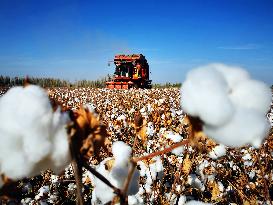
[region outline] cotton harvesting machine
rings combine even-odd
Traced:
[[[120,89],[141,88],[151,88],[151,81],[149,78],[149,66],[146,59],[144,58],[146,57],[141,54],[137,54],[127,55],[122,54],[120,55],[115,55],[114,61],[110,61],[115,63],[115,70],[114,74],[113,79],[107,82],[106,83],[106,87],[110,89]]]

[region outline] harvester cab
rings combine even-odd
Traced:
[[[106,87],[110,89],[120,89],[141,88],[151,88],[151,81],[149,78],[149,66],[146,59],[144,58],[146,57],[141,54],[125,55],[121,54],[123,55],[116,55],[113,62],[114,62],[115,66],[115,70],[113,79],[110,81],[106,82]]]

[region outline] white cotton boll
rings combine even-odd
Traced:
[[[84,107],[84,108],[88,109],[91,113],[95,113],[96,106],[94,104],[90,103],[89,104],[85,104]]]
[[[34,204],[32,199],[30,198],[23,198],[25,199],[21,199],[21,201],[20,201],[22,205],[30,205]]]
[[[221,125],[225,123],[232,117],[234,110],[233,106],[230,101],[227,95],[228,91],[228,86],[226,82],[221,73],[210,67],[201,67],[190,71],[187,75],[186,81],[183,84],[181,90],[181,101],[183,110],[189,114],[193,116],[199,116],[202,120],[208,124],[216,126]]]
[[[175,205],[177,200],[177,195],[173,193],[166,193],[165,196],[167,198],[170,205]]]
[[[260,112],[265,115],[268,111],[270,107],[271,103],[271,92],[269,86],[262,82],[254,80],[249,80],[245,81],[242,81],[244,82],[238,84],[235,89],[231,91],[230,98],[235,106],[239,106],[247,108],[254,109]]]
[[[251,180],[255,177],[256,174],[255,171],[252,171],[248,173],[249,176]]]
[[[153,111],[153,109],[151,105],[152,104],[148,104],[147,106],[147,110],[149,113]]]
[[[113,168],[110,173],[109,178],[112,183],[117,187],[119,188],[123,188],[124,184],[125,181],[128,175],[129,167],[113,167]],[[135,170],[132,177],[128,190],[128,195],[133,195],[137,193],[139,189],[139,185],[138,182],[140,174],[138,170]]]
[[[112,148],[112,152],[115,159],[115,166],[119,166],[118,165],[122,166],[126,166],[131,155],[132,151],[131,147],[129,146],[125,143],[121,141],[116,141],[118,142],[114,142]]]
[[[226,155],[226,148],[223,144],[219,144],[221,145],[218,145],[212,149],[213,150],[209,152],[209,157],[213,159],[216,159],[225,155]]]
[[[182,156],[185,150],[184,146],[180,146],[180,147],[173,149],[171,153],[176,155],[177,156]]]
[[[199,117],[204,123],[203,129],[206,134],[219,142],[229,146],[241,146],[249,143],[257,148],[261,145],[263,139],[268,132],[269,127],[267,122],[265,116],[269,109],[271,100],[271,93],[269,88],[265,83],[250,79],[248,72],[238,67],[233,67],[220,64],[211,64],[206,66],[190,71],[182,88],[181,93],[182,91],[181,97],[182,107],[189,115]]]
[[[128,196],[128,205],[138,205],[139,203],[136,197],[134,196]]]
[[[160,104],[161,105],[164,101],[164,99],[160,99],[158,100]]]
[[[148,193],[152,193],[152,191],[151,184],[146,183],[144,186],[145,192]]]
[[[110,201],[111,201],[115,194],[114,194],[112,189],[107,185],[99,179],[95,177],[94,176],[94,180],[95,188],[94,189],[96,194],[96,198],[102,202],[102,204],[104,204]],[[105,163],[110,159],[108,158],[107,158],[101,162],[97,167],[96,170],[106,178],[109,180],[110,178],[109,174],[110,175],[109,171],[105,169]]]
[[[55,133],[56,133],[54,138],[52,139],[53,141],[53,149],[50,155],[53,163],[53,165],[51,168],[53,171],[57,173],[63,170],[63,166],[65,163],[66,167],[68,165],[70,161],[69,146],[67,140],[67,135],[66,131],[65,126],[70,120],[67,114],[68,113],[61,113],[60,108],[58,108],[53,114],[53,128]]]
[[[109,171],[105,169],[105,163],[112,158],[108,158],[104,160],[98,165],[97,170],[97,171],[109,180],[112,184],[118,188],[123,188],[126,177],[127,179],[129,169],[131,165],[129,161],[131,156],[131,149],[128,145],[121,141],[118,141],[113,143],[112,150],[114,157],[114,163],[113,168]],[[96,194],[96,198],[97,198],[104,204],[111,200],[114,196],[113,190],[98,179],[94,176],[94,181]],[[133,195],[137,193],[139,189],[138,180],[140,175],[138,170],[136,169],[133,174],[128,191],[127,195]]]
[[[145,106],[141,109],[140,110],[140,111],[142,114],[146,112],[146,107]]]
[[[146,173],[147,168],[144,162],[140,161],[136,163],[139,165],[140,169],[140,176],[144,177]]]
[[[218,185],[219,189],[220,192],[224,192],[224,186],[222,182],[218,181]]]
[[[151,171],[147,169],[145,174],[146,178],[146,184],[150,184],[150,186],[153,182],[154,179],[155,181],[156,177],[156,172],[151,170]]]
[[[170,133],[166,135],[167,140],[168,139],[172,139],[171,140],[176,143],[181,141],[183,139],[181,135],[177,134]],[[184,150],[184,146],[179,146],[181,147],[176,148],[171,151],[171,153],[175,154],[177,156],[181,156],[183,153],[185,149]]]
[[[137,192],[136,196],[139,200],[139,196],[140,198],[142,194],[143,195],[145,192],[144,188],[141,186],[139,189],[138,194]]]
[[[203,127],[205,132],[208,136],[225,145],[234,147],[241,146],[248,144],[252,144],[255,148],[259,147],[262,142],[264,137],[268,132],[270,126],[268,122],[264,116],[260,113],[254,110],[239,108],[236,112],[232,119],[226,124],[220,127],[216,127],[205,125]]]
[[[125,121],[126,119],[127,118],[123,115],[121,115],[116,119],[119,121],[123,121],[121,120]]]
[[[50,186],[42,186],[38,191],[38,193],[35,197],[36,200],[38,200],[43,196],[45,195],[43,194],[48,194],[50,190],[49,187]]]
[[[140,174],[138,170],[136,169],[133,174],[133,176],[130,183],[128,191],[128,195],[135,195],[139,190],[139,180]]]
[[[244,160],[251,160],[252,158],[250,154],[249,153],[245,154],[242,158]]]
[[[125,167],[114,166],[111,171],[110,174],[111,178],[116,181],[114,183],[114,185],[115,183],[118,188],[122,188],[124,180],[125,180],[128,174],[128,169],[129,168]]]
[[[221,73],[224,77],[227,83],[230,88],[234,88],[235,87],[242,82],[247,80],[250,78],[249,73],[245,70],[239,67],[232,66],[228,66],[220,63],[215,63],[213,64],[207,65],[212,67]]]
[[[16,87],[12,88],[4,95],[0,99],[0,121],[4,123],[0,123],[0,161],[2,172],[13,179],[32,176],[39,174],[42,170],[50,168],[54,169],[56,160],[59,161],[58,166],[59,170],[65,169],[68,159],[69,161],[67,135],[65,129],[65,122],[59,119],[61,115],[54,116],[49,99],[45,90],[37,86],[31,85],[24,88],[22,87]],[[56,147],[54,141],[59,138],[58,142],[62,141],[64,142],[57,146]],[[61,153],[53,159],[51,154],[57,152]]]
[[[186,196],[182,195],[180,195],[179,198],[178,203],[176,204],[181,205],[185,205],[186,201]]]
[[[179,142],[183,139],[181,135],[172,133],[172,132],[168,133],[168,135],[167,133],[166,138],[171,140],[176,143]]]
[[[188,180],[187,183],[191,185],[191,186],[201,190],[202,191],[206,190],[205,189],[205,186],[204,185],[201,181],[195,174],[192,174],[188,176]]]
[[[163,171],[163,166],[162,161],[160,157],[161,156],[157,156],[151,159],[156,161],[155,162],[150,164],[150,169],[154,171],[155,172],[159,172]]]
[[[155,132],[154,127],[154,123],[152,122],[148,122],[147,127],[146,133],[149,137],[150,136],[154,135]]]

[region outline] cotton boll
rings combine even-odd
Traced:
[[[188,176],[188,181],[187,183],[191,185],[193,187],[200,189],[202,191],[206,190],[205,189],[205,185],[204,187],[203,181],[202,183],[201,180],[194,174],[192,174]]]
[[[154,124],[153,122],[148,122],[147,127],[146,134],[149,136],[151,136],[155,133]]]
[[[166,138],[169,139],[170,139],[174,142],[176,143],[181,141],[183,139],[181,135],[177,134],[170,133],[168,134],[167,134]],[[174,149],[173,148],[172,153],[175,154],[176,156],[180,156],[182,155],[184,151],[184,147],[182,146],[179,147]]]
[[[55,135],[53,139],[52,137],[52,151],[50,154],[51,165],[52,165],[51,169],[56,173],[58,173],[63,170],[63,167],[68,165],[70,161],[69,147],[68,144],[67,137],[67,133],[65,127],[65,126],[70,120],[67,114],[68,113],[61,113],[60,108],[58,108],[53,114],[52,128],[52,132],[56,134]]]
[[[12,88],[4,95],[0,99],[0,121],[4,123],[0,123],[0,161],[2,172],[11,178],[14,179],[36,175],[44,169],[50,168],[54,169],[55,165],[51,153],[57,152],[62,153],[54,157],[59,161],[58,166],[60,171],[67,165],[68,155],[67,135],[64,126],[65,126],[65,122],[59,120],[60,116],[54,116],[46,91],[38,86],[31,85],[24,88],[22,87],[16,87]],[[56,139],[63,142],[56,146],[53,144]],[[57,158],[62,155],[62,158]]]
[[[96,198],[102,202],[102,204],[104,204],[110,201],[111,201],[114,196],[113,190],[107,185],[99,179],[95,177],[94,178],[95,189]],[[108,158],[107,158],[101,162],[97,167],[96,170],[105,177],[105,178],[110,179],[110,175],[109,171],[105,169],[105,163],[110,159]]]
[[[136,194],[139,190],[139,180],[140,174],[138,170],[135,170],[133,174],[133,176],[130,183],[128,191],[128,195],[132,195]]]
[[[182,195],[180,195],[179,198],[178,203],[176,204],[181,205],[185,205],[186,201],[186,196]]]
[[[259,147],[264,137],[267,134],[270,127],[268,122],[262,114],[254,110],[242,108],[238,108],[235,114],[231,120],[223,126],[217,127],[210,126],[206,125],[203,126],[205,133],[210,137],[211,137],[220,143],[230,146],[235,147],[244,145],[249,143],[256,147]]]
[[[144,185],[145,192],[148,193],[152,193],[152,191],[151,184],[147,183]]]
[[[229,88],[233,89],[234,88],[239,84],[249,79],[250,79],[249,73],[245,70],[239,67],[229,66],[219,63],[215,63],[213,64],[207,65],[212,67],[221,73],[225,79],[227,83]]]
[[[139,165],[140,169],[140,176],[144,177],[145,176],[147,167],[146,166],[144,162],[140,161],[136,163]]]
[[[156,171],[154,172],[159,172],[163,171],[163,166],[161,158],[158,156],[155,157],[151,159],[155,160],[155,163],[150,164],[150,168],[154,170]]]
[[[182,108],[189,114],[193,116],[199,116],[202,120],[208,124],[216,126],[221,125],[225,123],[232,117],[234,110],[233,106],[230,101],[227,95],[228,91],[228,86],[226,82],[221,73],[210,67],[200,67],[189,72],[187,76],[186,80],[183,84],[181,90],[181,96]],[[225,112],[221,111],[225,110]]]
[[[38,200],[46,194],[48,194],[50,190],[49,187],[50,186],[43,186],[37,191],[39,192],[35,197],[36,200]]]
[[[169,132],[166,136],[167,139],[171,139],[172,141],[176,143],[181,141],[183,139],[181,135],[177,134],[173,134],[172,131],[170,134]]]
[[[247,108],[254,109],[264,114],[265,115],[268,111],[270,107],[271,103],[271,92],[269,87],[265,83],[254,80],[248,80],[247,81],[243,81],[243,82],[238,84],[235,89],[231,91],[230,97],[233,103],[237,106],[241,106]]]
[[[0,104],[1,120],[2,124],[0,130],[6,131],[9,130],[4,137],[11,138],[7,135],[12,135],[12,139],[6,139],[13,141],[12,143],[16,141],[21,144],[22,147],[28,156],[29,161],[36,161],[43,157],[49,153],[50,142],[48,141],[47,137],[49,133],[48,128],[51,118],[51,113],[47,111],[52,109],[47,96],[40,93],[46,93],[41,88],[37,88],[33,86],[29,86],[24,89],[20,87],[16,87],[8,91],[1,99]],[[39,134],[40,131],[45,134],[38,137],[32,137]],[[19,138],[23,135],[24,139],[18,142]],[[40,146],[32,146],[40,143],[41,142]],[[42,123],[36,123],[38,121]],[[33,126],[34,122],[36,124]],[[20,102],[17,100],[20,99]]]
[[[128,145],[121,141],[118,141],[113,143],[112,150],[114,157],[114,163],[113,168],[109,171],[105,169],[105,163],[112,158],[108,158],[102,161],[97,168],[97,171],[109,180],[112,184],[118,188],[123,188],[126,177],[127,178],[129,170],[131,165],[129,161],[131,154],[132,149]],[[114,197],[113,190],[106,185],[98,179],[95,176],[94,180],[96,193],[96,197],[104,204],[111,200]],[[139,177],[140,174],[138,170],[135,170],[129,186],[128,193],[126,194],[131,195],[133,195],[137,193],[139,189],[138,181]],[[109,192],[106,195],[105,192]]]
[[[118,141],[113,143],[112,150],[115,160],[115,165],[125,166],[128,162],[129,157],[130,158],[132,150],[131,149],[127,144],[121,141]]]
[[[51,158],[53,162],[52,170],[56,173],[58,173],[62,171],[64,166],[69,164],[70,160],[69,148],[66,136],[66,132],[63,128],[56,133],[53,143],[53,149],[51,153]]]
[[[212,149],[213,150],[209,153],[209,157],[213,159],[216,159],[225,155],[226,153],[226,148],[223,144],[219,144],[221,145],[218,145]]]
[[[117,166],[113,167],[110,173],[111,179],[112,177],[114,181],[115,179],[115,183],[118,188],[122,188],[123,184],[123,183],[125,180],[128,174],[128,167],[122,167]]]
[[[128,196],[128,205],[138,205],[139,203],[136,197],[134,196]]]
[[[200,67],[192,71],[190,71],[182,88],[182,107],[189,115],[199,117],[204,123],[203,129],[208,136],[213,138],[217,141],[226,145],[233,146],[241,146],[247,143],[249,143],[258,148],[268,131],[268,124],[265,119],[265,116],[269,108],[271,100],[271,93],[269,87],[261,82],[250,79],[249,74],[244,70],[238,67],[232,67],[221,64],[211,64],[204,67]]]
[[[180,147],[173,149],[171,153],[175,154],[177,156],[182,156],[184,152],[184,150],[185,150],[183,146],[180,146]]]

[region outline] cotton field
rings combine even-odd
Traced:
[[[214,64],[191,71],[181,89],[176,88],[141,90],[143,89],[117,90],[86,88],[55,88],[44,90],[33,85],[0,91],[0,115],[1,120],[0,131],[0,171],[2,175],[0,182],[1,203],[26,204],[75,204],[79,193],[73,162],[68,152],[69,146],[75,135],[83,138],[79,146],[80,160],[84,161],[80,174],[82,187],[81,193],[84,204],[176,204],[180,205],[217,204],[271,204],[273,199],[273,111],[271,90],[264,84],[254,80],[242,69]],[[77,127],[72,127],[71,122],[78,122]],[[103,180],[97,177],[96,172],[103,176]],[[205,86],[211,84],[214,91]],[[120,194],[119,190],[126,191],[124,195]],[[195,128],[202,127],[201,131]],[[126,196],[124,200],[121,196]]]

